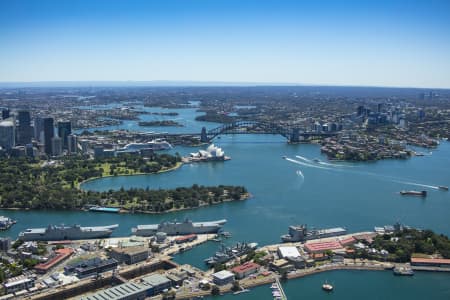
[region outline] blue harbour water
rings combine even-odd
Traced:
[[[279,242],[280,236],[287,232],[288,225],[303,223],[319,228],[337,226],[346,227],[350,232],[372,230],[374,226],[392,224],[397,221],[414,227],[427,228],[450,236],[450,193],[435,189],[439,185],[450,186],[450,143],[444,142],[431,153],[422,149],[427,155],[406,160],[389,160],[367,163],[330,163],[321,155],[319,146],[310,144],[288,145],[283,137],[274,135],[225,135],[215,141],[232,159],[226,162],[206,163],[185,165],[175,171],[154,175],[108,177],[82,184],[83,189],[98,191],[112,189],[137,187],[146,188],[172,188],[196,184],[209,185],[228,184],[245,186],[254,197],[248,200],[161,215],[131,214],[108,214],[87,212],[57,211],[2,211],[1,214],[17,219],[18,223],[9,230],[0,234],[15,237],[22,229],[61,223],[69,224],[94,225],[121,224],[113,236],[129,235],[132,227],[138,224],[158,223],[163,220],[190,218],[196,221],[222,219],[229,220],[224,229],[234,235],[227,243],[240,241],[257,242],[262,245]],[[391,272],[355,271],[333,271],[291,281],[284,283],[288,297],[292,299],[383,299],[450,299],[450,274],[426,273],[419,272],[412,278],[394,277]],[[175,260],[180,263],[190,263],[204,269],[203,259],[213,254],[219,245],[213,242],[209,242],[177,256]],[[269,286],[262,286],[242,295],[228,295],[220,299],[272,299]],[[178,109],[179,115],[188,125],[183,129],[197,132],[204,124],[193,120],[196,114],[195,109]],[[406,189],[428,190],[428,198],[405,197],[398,192]],[[320,286],[326,279],[334,283],[336,290],[330,294],[323,293]],[[173,150],[184,155],[199,149],[194,147],[177,147]],[[217,124],[209,124],[207,128],[214,128]]]

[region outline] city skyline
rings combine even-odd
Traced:
[[[83,1],[71,2],[49,1],[1,1],[0,6],[0,82],[143,82],[196,82],[250,84],[282,84],[438,88],[450,88],[450,4],[446,1],[379,1],[372,3],[352,1],[311,3],[292,1],[241,2],[237,1],[171,1],[161,3],[153,1]]]

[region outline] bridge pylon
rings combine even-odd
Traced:
[[[209,139],[207,135],[206,127],[202,127],[201,133],[200,140],[202,143],[208,143],[209,141]]]

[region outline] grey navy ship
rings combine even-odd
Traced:
[[[50,225],[46,228],[39,228],[27,229],[19,234],[19,239],[23,241],[48,241],[71,240],[93,239],[98,238],[105,238],[109,237],[112,233],[118,226],[117,224],[113,225],[107,226],[83,227],[79,225],[67,226],[62,225],[60,226]]]
[[[281,236],[281,240],[284,242],[302,242],[308,240],[324,238],[338,236],[347,234],[347,230],[341,227],[332,228],[326,229],[318,229],[308,230],[306,225],[294,225],[289,227],[289,233]]]
[[[175,235],[198,234],[217,233],[227,221],[226,219],[214,221],[200,222],[193,222],[187,218],[183,222],[161,222],[160,224],[138,225],[134,228],[132,228],[132,233],[138,236],[150,236],[154,235],[158,232],[163,232],[169,235]]]
[[[221,250],[217,251],[213,256],[206,259],[203,261],[209,266],[213,266],[216,264],[222,264],[227,262],[233,259],[248,253],[257,248],[258,244],[256,243],[238,243],[232,247],[225,247],[223,244]]]

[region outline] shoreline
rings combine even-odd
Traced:
[[[156,172],[150,173],[142,173],[142,172],[130,174],[129,174],[107,175],[99,177],[94,177],[84,180],[81,182],[77,183],[76,188],[83,191],[88,191],[81,187],[83,184],[88,182],[93,181],[104,178],[114,177],[127,176],[133,176],[150,175],[154,175],[172,171],[176,170],[180,168],[181,168],[184,163],[182,162],[177,162],[175,166],[166,169],[162,169]]]

